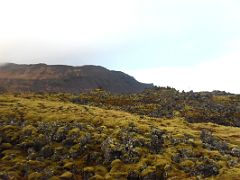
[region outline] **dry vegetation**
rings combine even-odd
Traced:
[[[140,103],[136,106],[131,98],[127,98],[120,96],[110,96],[119,98],[117,102],[114,98],[103,101],[105,97],[101,92],[95,92],[95,97],[84,94],[79,96],[68,94],[0,94],[0,179],[96,179],[141,179],[146,180],[157,179],[169,179],[173,180],[182,179],[239,179],[240,171],[240,129],[236,127],[218,125],[210,122],[200,123],[190,123],[182,116],[182,112],[178,109],[172,112],[170,117],[153,117],[149,116],[150,109],[155,107],[157,103]],[[122,111],[118,109],[126,110],[122,104],[132,104],[136,111],[132,113]],[[213,101],[229,103],[229,98],[215,97]],[[71,102],[75,99],[89,102],[79,104]],[[189,108],[184,106],[186,110],[191,108],[194,104]]]

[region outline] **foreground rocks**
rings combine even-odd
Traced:
[[[73,179],[112,179],[110,178],[121,179],[138,180],[167,179],[170,172],[177,168],[179,171],[183,171],[190,177],[200,176],[205,178],[217,176],[221,168],[217,161],[225,161],[224,157],[218,156],[207,156],[199,152],[193,136],[187,134],[177,137],[170,134],[164,130],[156,128],[151,128],[148,132],[144,132],[133,123],[122,129],[116,134],[107,136],[107,129],[103,127],[100,128],[90,124],[75,122],[70,123],[58,122],[57,121],[46,123],[25,121],[21,123],[17,123],[13,120],[9,121],[1,121],[0,157],[2,162],[6,162],[9,166],[6,170],[1,172],[0,177],[3,179],[11,179],[11,177],[27,177],[30,179],[44,179],[48,178]],[[240,158],[240,151],[238,147],[230,147],[226,142],[215,136],[207,129],[203,129],[200,135],[202,146],[210,151],[218,150],[221,154],[225,154],[229,157],[226,161],[229,167],[235,167],[239,161],[235,158]],[[167,152],[170,147],[175,147],[176,151],[168,161]],[[156,160],[161,157],[165,157],[165,160]],[[126,165],[134,168],[127,170]]]
[[[156,153],[161,153],[164,145],[164,141],[162,137],[165,133],[158,129],[152,129],[148,136],[143,136],[134,124],[131,124],[126,128],[119,132],[119,137],[109,137],[102,139],[97,138],[97,136],[102,136],[106,137],[102,128],[99,132],[99,128],[89,124],[74,122],[71,123],[55,122],[44,123],[40,122],[31,123],[30,121],[24,121],[21,123],[17,123],[13,120],[9,121],[1,121],[0,157],[9,163],[19,161],[17,165],[10,169],[14,170],[20,177],[29,177],[30,179],[43,178],[49,178],[54,176],[58,176],[62,179],[72,179],[76,175],[81,176],[85,179],[95,176],[99,177],[109,173],[109,167],[113,166],[110,172],[114,172],[111,176],[121,176],[128,178],[135,176],[132,171],[123,175],[114,175],[116,168],[116,162],[118,161],[123,164],[129,164],[138,163],[142,157],[141,148],[146,148],[149,152]],[[84,169],[84,167],[95,164],[102,165],[103,170],[96,170],[98,171],[105,171],[101,175],[95,172],[96,169],[92,168],[94,172],[89,171],[92,169]],[[159,177],[153,171],[151,174],[144,175],[144,178],[139,174],[139,178],[147,179],[155,177]],[[10,178],[8,170],[0,175],[6,179]],[[82,159],[84,164],[76,164],[75,159]]]
[[[230,150],[226,142],[218,138],[213,136],[211,132],[211,131],[204,129],[201,132],[201,139],[203,143],[204,147],[208,148],[209,149],[217,150],[223,153],[229,153]]]
[[[0,179],[107,179],[157,179],[223,179],[240,176],[240,149],[238,128],[220,126],[212,123],[188,123],[182,116],[180,111],[172,113],[177,118],[166,118],[167,112],[163,118],[155,118],[144,116],[145,113],[149,113],[152,108],[157,116],[165,110],[169,113],[174,104],[170,104],[162,109],[157,110],[158,106],[150,104],[154,101],[163,103],[170,102],[168,98],[164,100],[150,99],[151,93],[146,98],[138,103],[151,103],[137,108],[143,113],[143,115],[135,115],[121,111],[107,110],[95,107],[78,105],[69,102],[69,95],[64,94],[58,95],[16,95],[12,96],[6,95],[0,97]],[[194,92],[188,99],[195,98],[204,101],[211,97],[207,95],[202,100],[202,95],[197,96]],[[171,89],[167,89],[163,95],[167,96]],[[182,97],[177,97],[174,101],[178,101]],[[188,110],[192,108],[185,106]],[[119,104],[124,103],[119,100]]]

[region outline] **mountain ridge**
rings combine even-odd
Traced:
[[[120,71],[109,70],[101,66],[88,65],[80,66],[58,65],[49,65],[41,63],[37,64],[22,64],[6,63],[0,67],[0,88],[2,91],[17,92],[64,92],[77,93],[97,88],[101,88],[107,91],[114,93],[133,93],[140,92],[147,88],[153,87],[153,84],[146,84],[138,82],[135,78]]]

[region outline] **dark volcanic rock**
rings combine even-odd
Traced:
[[[219,169],[214,163],[210,162],[206,161],[208,162],[206,162],[200,165],[196,168],[196,174],[200,174],[204,176],[204,177],[217,176],[215,175],[219,174]]]
[[[165,180],[166,178],[164,174],[164,172],[163,174],[160,170],[160,172],[154,172],[150,173],[143,177],[142,176],[142,180]]]
[[[48,145],[45,146],[41,149],[40,153],[44,158],[48,158],[52,156],[54,153],[54,151],[52,147]]]
[[[138,174],[140,173],[136,171],[133,171],[129,172],[127,179],[130,180],[140,180],[141,178],[140,174]]]
[[[231,153],[231,155],[238,157],[240,157],[240,148],[232,148]]]
[[[122,155],[121,145],[115,140],[111,138],[108,138],[102,143],[101,148],[104,153],[104,157],[106,162],[110,162],[116,159],[120,159],[120,158]]]
[[[164,142],[164,140],[163,135],[166,133],[161,130],[157,129],[153,129],[151,135],[151,145],[150,149],[155,153],[157,153],[161,152]]]
[[[229,153],[229,148],[226,142],[218,138],[213,136],[211,132],[211,131],[204,129],[203,129],[201,133],[201,138],[204,145],[206,147],[210,149],[218,150],[219,151],[223,153]]]

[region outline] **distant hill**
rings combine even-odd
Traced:
[[[107,91],[115,93],[131,93],[140,92],[147,88],[153,87],[153,84],[147,84],[141,83],[137,81],[132,77],[122,72],[118,71],[112,71],[100,66],[86,65],[88,66],[80,66],[52,65],[41,64],[21,65],[10,63],[0,66],[0,91],[17,92],[65,92],[76,93],[86,91],[97,88],[101,88]]]

